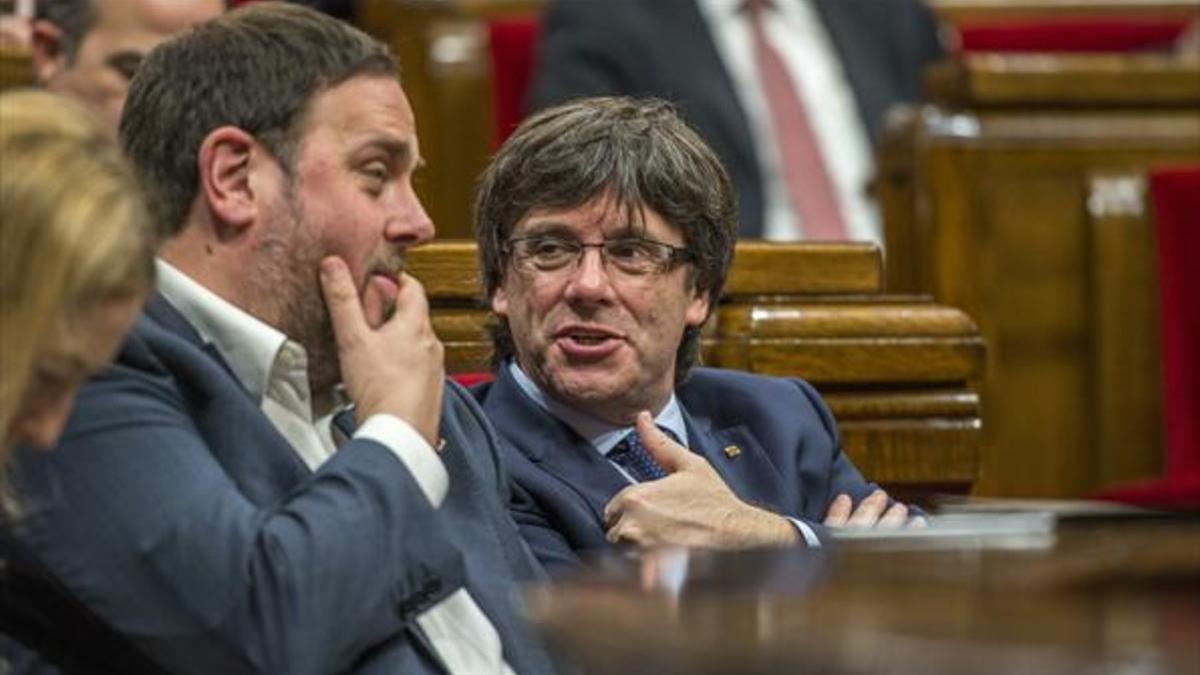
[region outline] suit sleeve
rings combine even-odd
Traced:
[[[567,540],[529,493],[517,483],[510,484],[509,511],[517,525],[522,538],[547,573],[552,577],[557,577],[580,566],[580,559]]]
[[[49,486],[37,491],[23,537],[73,592],[175,673],[326,673],[347,670],[356,656],[400,633],[410,618],[453,590],[459,555],[440,535],[443,526],[438,514],[400,460],[380,443],[356,438],[280,502],[264,506],[252,502],[243,493],[271,477],[228,473],[196,430],[175,388],[127,368],[85,386],[63,444],[53,452],[31,457],[26,467],[31,484]],[[235,420],[224,433],[246,436],[238,452],[253,453],[255,427]],[[239,462],[236,454],[221,461]]]
[[[828,437],[829,459],[829,478],[825,510],[838,494],[849,494],[856,504],[879,487],[865,479],[842,448],[840,436],[833,415],[814,388],[804,380],[794,379],[790,380],[800,391],[815,412],[824,433]]]
[[[856,506],[863,499],[879,488],[878,484],[866,480],[843,449],[836,422],[831,412],[820,396],[812,386],[803,380],[793,379],[792,382],[797,386],[816,412],[823,428],[828,437],[832,452],[826,503],[824,507],[825,512],[834,498],[840,494],[848,494]],[[921,515],[923,511],[911,505],[906,505],[912,515]],[[821,532],[819,536],[824,542],[826,532]]]

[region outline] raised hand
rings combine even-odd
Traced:
[[[772,545],[789,545],[799,540],[799,533],[787,519],[742,502],[726,485],[707,460],[675,442],[655,426],[649,412],[641,412],[637,419],[637,431],[647,451],[669,475],[664,478],[628,487],[616,495],[605,508],[608,539],[613,542],[626,541],[642,546],[662,546],[667,545],[716,548],[741,548]]]
[[[386,318],[380,294],[368,292],[365,299],[360,299],[346,263],[338,257],[330,256],[321,262],[320,276],[324,298],[331,318],[336,339],[343,382],[351,399],[356,403],[356,413],[360,422],[377,413],[391,414],[407,422],[433,446],[437,446],[444,382],[443,346],[432,329],[426,296],[420,282],[405,273],[398,278],[394,313]]]

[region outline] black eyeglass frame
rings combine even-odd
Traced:
[[[673,269],[678,265],[695,262],[696,254],[689,249],[644,237],[622,237],[595,243],[585,243],[571,238],[549,234],[541,234],[510,238],[505,241],[503,249],[506,257],[516,265],[515,245],[525,241],[549,240],[572,246],[578,247],[573,263],[564,264],[561,269],[578,267],[588,249],[594,248],[600,251],[602,263],[609,265],[609,255],[606,250],[608,246],[624,243],[637,242],[641,244],[648,244],[667,252],[665,256],[656,261],[656,268],[640,274],[663,274]],[[619,263],[612,263],[619,268]],[[629,270],[621,270],[628,274]]]

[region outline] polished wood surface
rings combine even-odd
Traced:
[[[805,377],[819,389],[837,418],[846,450],[865,474],[902,496],[920,500],[939,491],[964,492],[974,483],[980,467],[980,401],[975,387],[982,376],[983,344],[976,326],[964,313],[917,296],[890,296],[882,293],[883,271],[879,249],[869,244],[783,244],[740,242],[726,291],[703,335],[703,363],[711,366],[743,369],[764,374]],[[486,372],[491,347],[485,331],[490,318],[480,299],[474,243],[466,241],[444,241],[410,252],[410,271],[427,286],[435,328],[445,345],[448,372]]]
[[[967,58],[939,67],[929,78],[931,104],[894,117],[882,147],[880,190],[888,249],[887,288],[893,293],[932,293],[939,302],[961,309],[979,323],[989,347],[983,395],[986,451],[977,494],[1004,496],[1077,497],[1111,483],[1155,476],[1161,470],[1162,446],[1156,276],[1152,212],[1145,202],[1145,173],[1158,165],[1200,162],[1200,61],[1164,56],[992,56]]]
[[[683,568],[677,556],[651,553],[643,560],[604,558],[573,578],[529,591],[529,611],[566,670],[577,666],[589,673],[1034,673],[1196,673],[1200,667],[1200,528],[1195,519],[1137,520],[1060,526],[1057,533],[1019,547],[964,543],[936,546],[918,542],[845,542],[830,550],[691,554]]]

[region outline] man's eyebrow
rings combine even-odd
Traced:
[[[414,158],[412,144],[407,141],[388,136],[376,136],[369,139],[363,144],[361,152],[366,152],[372,150],[380,150],[387,154],[390,162],[396,163],[407,168],[419,168],[425,165],[423,158],[418,157]]]

